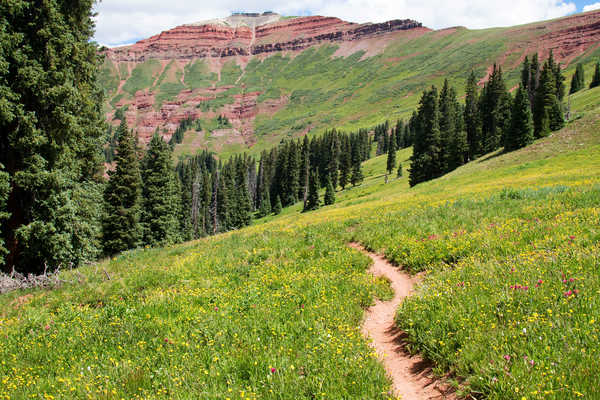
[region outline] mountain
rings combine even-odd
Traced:
[[[394,20],[378,24],[357,24],[330,17],[286,17],[270,12],[259,14],[235,14],[227,18],[179,26],[131,45],[103,50],[105,57],[100,79],[107,96],[106,117],[115,126],[122,112],[130,126],[135,128],[144,143],[157,128],[169,140],[183,119],[196,120],[177,149],[177,153],[191,153],[203,148],[224,153],[249,149],[255,153],[287,136],[295,137],[333,127],[348,129],[367,127],[387,119],[405,118],[412,112],[423,88],[449,77],[452,83],[461,89],[471,68],[485,81],[490,65],[497,63],[502,66],[510,85],[516,85],[519,77],[519,66],[525,56],[537,52],[545,58],[551,50],[569,75],[577,62],[591,63],[600,57],[600,10],[553,20],[513,27],[478,30],[456,27],[434,31],[413,20]],[[217,123],[216,117],[227,116],[228,124]]]

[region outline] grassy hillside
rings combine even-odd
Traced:
[[[408,189],[407,176],[384,183],[385,156],[373,159],[364,164],[365,184],[337,194],[337,204],[301,215],[297,207],[286,209],[280,216],[263,219],[250,228],[170,248],[133,250],[116,258],[60,275],[65,283],[60,289],[17,291],[0,296],[0,398],[185,399],[387,399],[390,387],[383,370],[359,332],[363,309],[377,297],[390,297],[388,285],[367,275],[368,258],[346,247],[349,241],[356,240],[412,271],[426,271],[426,278],[416,294],[398,310],[397,324],[409,334],[410,347],[434,361],[439,372],[450,372],[466,392],[494,399],[594,398],[599,367],[600,278],[597,273],[600,236],[600,111],[597,107],[561,131],[515,153],[488,155],[442,178]],[[407,170],[410,150],[402,150],[398,157]]]
[[[120,91],[116,90],[117,65],[109,62],[104,65],[102,81],[107,90],[112,105],[123,98],[123,93],[133,95],[135,90],[148,89],[155,93],[158,104],[161,100],[174,98],[177,90],[208,88],[234,84],[239,92],[242,85],[247,92],[259,91],[258,114],[251,124],[255,140],[250,152],[258,152],[285,137],[303,135],[309,132],[318,133],[333,127],[349,130],[373,126],[388,119],[407,118],[415,108],[422,90],[433,84],[440,86],[447,77],[462,97],[466,80],[472,68],[482,80],[493,63],[498,63],[503,67],[508,86],[513,87],[518,83],[520,64],[524,57],[538,51],[545,57],[552,47],[560,59],[565,52],[569,55],[565,76],[569,84],[577,62],[584,62],[587,80],[591,80],[593,64],[600,59],[600,47],[592,46],[576,56],[562,49],[559,37],[550,40],[545,36],[576,24],[568,17],[562,20],[548,21],[516,27],[473,30],[458,28],[430,32],[421,36],[402,33],[391,37],[385,48],[368,55],[363,51],[351,52],[333,44],[326,44],[295,53],[275,53],[265,58],[253,58],[246,64],[246,60],[230,58],[221,66],[210,66],[206,59],[191,60],[180,73],[183,78],[168,85],[156,85],[156,68],[151,60],[137,66]],[[197,107],[203,111],[221,112],[224,105],[234,103],[232,96],[225,97]],[[201,144],[212,150],[227,152],[240,147],[222,138],[207,144]],[[282,105],[274,110],[262,106],[275,99]]]

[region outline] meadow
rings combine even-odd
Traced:
[[[401,305],[396,324],[408,333],[410,348],[435,362],[435,372],[446,376],[464,394],[493,399],[547,399],[596,398],[597,390],[600,307],[600,279],[597,274],[600,232],[600,117],[597,107],[558,132],[514,153],[493,153],[436,180],[408,189],[407,176],[409,148],[397,153],[406,170],[403,177],[384,183],[385,155],[364,163],[364,185],[337,193],[337,204],[303,215],[296,206],[284,210],[280,216],[270,216],[243,230],[163,249],[139,249],[99,263],[60,274],[65,284],[55,289],[12,292],[0,296],[0,399],[124,399],[390,399],[390,383],[359,329],[364,310],[376,297],[390,298],[389,284],[366,273],[369,259],[346,245],[355,240],[411,272],[425,271],[425,277],[414,296]]]

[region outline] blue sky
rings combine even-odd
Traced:
[[[130,43],[182,24],[227,16],[234,10],[239,11],[258,12],[270,10],[286,15],[320,15],[335,16],[352,22],[381,22],[392,19],[410,18],[420,21],[426,26],[436,29],[454,26],[465,26],[472,29],[514,25],[559,17],[583,11],[586,6],[590,9],[600,9],[600,0],[519,0],[501,1],[479,0],[288,0],[284,2],[277,0],[221,0],[214,2],[191,0],[103,0],[95,7],[98,13],[95,39],[101,44],[112,46]]]

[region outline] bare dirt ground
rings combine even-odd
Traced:
[[[448,385],[433,376],[431,364],[417,355],[411,355],[406,348],[406,334],[396,327],[394,320],[396,310],[402,301],[412,293],[415,284],[419,281],[419,277],[414,277],[391,264],[381,256],[368,252],[360,245],[352,242],[351,247],[368,255],[374,261],[369,272],[376,276],[382,276],[388,279],[394,292],[394,297],[388,301],[381,301],[377,300],[375,305],[367,309],[362,330],[364,335],[371,340],[370,344],[375,349],[389,376],[393,383],[394,394],[402,399],[407,400],[456,399],[455,393],[450,393]]]

